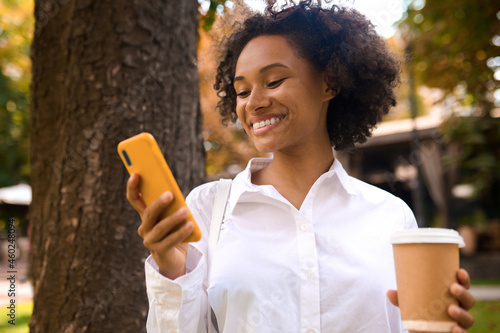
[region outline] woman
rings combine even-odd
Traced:
[[[395,102],[393,90],[399,79],[399,66],[367,19],[356,11],[334,7],[325,10],[304,0],[300,5],[277,11],[272,10],[274,2],[269,3],[266,14],[252,15],[226,40],[222,59],[218,67],[215,87],[221,99],[217,107],[225,121],[238,119],[259,151],[273,153],[273,159],[253,159],[245,170],[234,178],[208,282],[206,257],[208,232],[217,182],[208,183],[193,190],[186,200],[202,232],[203,240],[187,245],[180,242],[194,229],[190,221],[177,231],[170,231],[187,216],[184,208],[158,222],[159,213],[174,199],[168,191],[147,208],[138,193],[139,175],[130,176],[126,195],[143,220],[139,232],[151,254],[146,263],[146,276],[150,306],[147,329],[152,332],[205,332],[207,328],[207,294],[216,318],[215,324],[220,332],[396,332],[402,331],[397,301],[390,235],[395,230],[417,227],[414,216],[404,202],[388,193],[348,176],[334,155],[332,147],[337,150],[346,149],[366,140],[371,130]],[[467,273],[460,269],[457,283],[449,289],[462,306],[450,306],[449,313],[459,322],[453,332],[463,332],[472,325],[473,317],[467,312],[475,301],[467,290],[470,284]]]

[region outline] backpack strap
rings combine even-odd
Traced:
[[[208,261],[208,272],[207,281],[210,281],[210,275],[212,264],[213,252],[219,239],[220,231],[232,183],[232,180],[228,179],[220,179],[218,183],[214,201],[209,234],[209,239],[207,255]],[[207,294],[208,305],[207,309],[208,329],[208,333],[211,333],[212,329],[212,321],[216,322],[210,304]]]

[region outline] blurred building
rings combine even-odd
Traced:
[[[437,227],[458,229],[469,237],[468,249],[473,255],[477,250],[500,251],[500,221],[486,221],[485,225],[470,231],[463,225],[463,218],[469,216],[473,219],[478,206],[472,197],[473,187],[468,184],[460,184],[460,168],[444,168],[443,163],[443,155],[456,156],[459,147],[447,144],[441,135],[440,128],[443,120],[438,112],[430,115],[409,119],[382,122],[374,131],[372,136],[366,143],[359,145],[351,152],[338,153],[337,156],[350,175],[388,191],[401,198],[411,207],[415,214],[420,227]],[[417,147],[414,141],[418,141]]]
[[[32,195],[31,186],[27,184],[18,184],[13,186],[2,188],[0,188],[0,231],[2,232],[0,235],[0,239],[3,239],[6,225],[9,219],[14,218],[17,229],[17,236],[22,237],[27,235],[28,215],[29,206],[31,203]]]

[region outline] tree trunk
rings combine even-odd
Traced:
[[[34,309],[30,324],[31,332],[144,332],[148,306],[145,290],[143,262],[148,254],[137,232],[141,219],[125,199],[128,175],[116,151],[118,142],[145,130],[155,136],[183,191],[187,191],[204,180],[204,153],[202,144],[196,61],[197,29],[197,0],[177,0],[36,0],[35,5],[35,34],[32,48],[33,68],[31,115],[31,151],[33,199],[30,209],[32,252],[32,273],[34,285]]]

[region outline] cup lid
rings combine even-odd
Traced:
[[[419,243],[445,243],[458,244],[460,248],[465,247],[465,243],[463,239],[457,231],[451,229],[437,228],[420,228],[416,229],[408,229],[396,231],[392,234],[391,241],[392,244]]]

